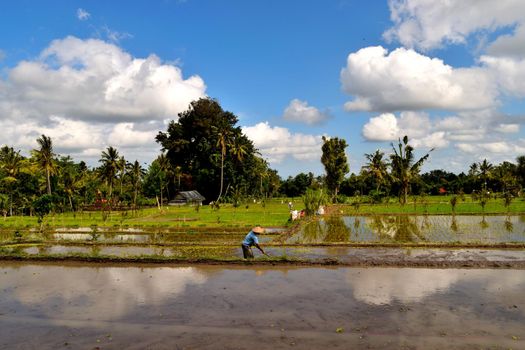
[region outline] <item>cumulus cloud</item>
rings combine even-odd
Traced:
[[[498,57],[485,55],[480,57],[480,62],[484,63],[485,65],[490,71],[493,76],[493,80],[497,82],[500,87],[506,94],[519,97],[525,97],[525,59],[521,59],[512,57]]]
[[[252,126],[248,126],[241,128],[247,137],[253,141],[255,146],[262,153],[263,157],[268,159],[270,163],[281,163],[288,155],[298,160],[319,160],[321,156],[322,135],[310,135],[298,133],[291,133],[288,129],[281,127],[271,127],[268,122],[262,122]]]
[[[135,58],[114,44],[94,39],[83,40],[73,37],[53,41],[35,60],[22,61],[7,72],[7,78],[0,81],[0,128],[4,131],[5,142],[16,147],[29,148],[36,146],[35,140],[42,132],[52,137],[57,149],[68,150],[78,150],[80,155],[102,149],[109,145],[117,147],[139,148],[147,145],[153,154],[158,148],[154,141],[154,128],[164,127],[164,120],[177,118],[177,114],[187,109],[190,102],[204,96],[206,87],[202,79],[197,76],[184,78],[179,67],[163,63],[155,54],[145,58]]]
[[[286,108],[283,115],[283,119],[288,121],[299,122],[305,123],[311,125],[315,124],[319,124],[325,121],[330,117],[328,112],[322,112],[318,109],[312,106],[308,106],[308,102],[297,99],[293,99],[290,103]]]
[[[414,47],[426,50],[450,43],[455,44],[465,43],[470,35],[482,31],[492,31],[499,28],[513,26],[524,21],[525,3],[521,0],[503,0],[497,1],[483,0],[440,1],[418,0],[389,0],[389,6],[394,26],[385,32],[384,36],[387,41],[397,41],[407,47]]]
[[[494,106],[496,102],[497,92],[491,80],[491,75],[482,68],[454,68],[446,64],[440,59],[427,57],[409,49],[399,48],[389,53],[385,48],[378,46],[363,48],[347,57],[347,66],[341,70],[341,81],[345,92],[355,96],[355,100],[345,103],[345,110],[387,111],[406,110],[439,109],[459,110],[480,109]]]
[[[395,141],[408,134],[412,145],[416,147],[441,148],[448,146],[448,142],[444,131],[433,131],[433,126],[427,114],[426,113],[406,112],[402,112],[399,119],[393,113],[385,113],[372,118],[363,126],[362,133],[366,140],[371,141]]]
[[[456,144],[456,147],[463,152],[470,154],[488,154],[490,155],[483,158],[489,158],[495,162],[500,162],[506,160],[511,161],[515,161],[516,156],[525,153],[525,139],[520,139],[513,142],[504,141],[469,143],[460,143]]]
[[[77,18],[82,21],[88,20],[90,18],[91,14],[84,9],[80,8],[78,8],[77,11]]]

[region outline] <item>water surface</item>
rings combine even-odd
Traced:
[[[525,270],[493,270],[366,268],[315,268],[279,267],[238,268],[205,266],[194,267],[146,266],[110,266],[71,264],[64,265],[44,264],[0,263],[0,348],[82,349],[141,349],[148,348],[171,349],[183,348],[268,349],[296,347],[303,349],[334,348],[362,348],[385,349],[416,348],[434,349],[451,348],[525,348]]]

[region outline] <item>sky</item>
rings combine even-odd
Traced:
[[[124,1],[66,0],[34,1],[2,2],[0,9],[0,144],[11,146],[26,155],[37,146],[36,139],[43,134],[51,137],[56,152],[97,167],[102,150],[110,146],[116,147],[127,160],[148,164],[162,151],[153,138],[196,99],[207,96],[217,99],[223,108],[239,116],[239,125],[269,163],[284,178],[303,172],[324,173],[320,159],[323,136],[345,138],[351,172],[358,173],[366,162],[365,155],[380,150],[388,155],[399,138],[407,135],[418,156],[434,149],[423,170],[442,169],[458,173],[485,159],[496,164],[525,154],[525,2],[521,0],[389,0],[360,1],[354,0],[188,0]]]

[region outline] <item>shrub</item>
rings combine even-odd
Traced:
[[[329,199],[325,191],[322,189],[315,190],[308,188],[304,196],[303,197],[303,201],[305,205],[305,209],[306,215],[310,216],[314,214],[318,210],[321,205],[325,205],[328,203]]]

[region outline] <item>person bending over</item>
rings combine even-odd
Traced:
[[[244,259],[253,259],[254,257],[251,247],[254,246],[260,250],[262,254],[268,256],[268,255],[259,244],[258,237],[259,234],[264,233],[264,229],[260,226],[256,226],[247,234],[242,243],[242,247]]]

